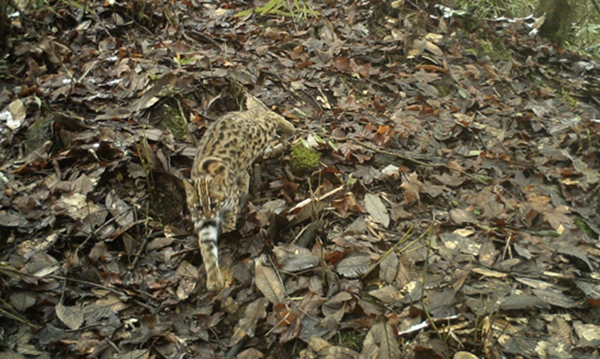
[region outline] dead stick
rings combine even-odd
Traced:
[[[411,225],[407,231],[400,240],[380,257],[376,262],[367,272],[362,275],[361,279],[363,279],[367,276],[385,260],[399,245],[407,241],[409,235],[411,234],[414,227],[414,225]]]

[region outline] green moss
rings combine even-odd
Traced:
[[[185,120],[178,111],[169,106],[164,106],[161,116],[161,120],[160,122],[163,127],[169,129],[177,139],[184,137],[187,132],[187,124]]]
[[[361,350],[363,342],[364,342],[365,334],[355,330],[350,329],[348,330],[342,330],[337,333],[332,339],[332,343],[334,343],[339,346],[357,351]]]
[[[456,87],[454,81],[451,77],[444,77],[440,80],[433,83],[432,84],[438,91],[440,95],[439,96],[441,97],[445,97],[449,95],[455,88]]]
[[[479,41],[478,46],[480,51],[495,59],[506,60],[510,60],[512,57],[510,52],[499,39],[492,38],[488,41]]]
[[[28,128],[27,135],[27,139],[25,145],[25,154],[29,154],[39,148],[47,141],[52,140],[52,127],[55,120],[54,116],[51,114],[47,116],[37,120]]]
[[[301,175],[318,169],[321,157],[321,153],[315,150],[309,149],[301,140],[292,145],[291,156],[291,167],[293,172],[298,175]]]
[[[572,97],[570,95],[566,89],[561,87],[560,94],[562,98],[569,106],[573,108],[577,106],[577,101]]]
[[[588,238],[595,239],[597,238],[596,234],[588,224],[581,218],[575,218],[574,222],[577,228],[585,234]]]

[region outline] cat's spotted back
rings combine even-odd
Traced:
[[[198,238],[207,276],[207,289],[211,291],[221,290],[224,286],[224,280],[218,264],[218,234],[229,232],[235,229],[240,197],[248,192],[249,178],[248,169],[256,158],[263,152],[279,131],[289,135],[293,134],[295,127],[281,116],[270,110],[257,99],[247,93],[246,98],[247,110],[227,113],[209,127],[200,142],[191,172],[191,181],[184,181],[187,203]]]

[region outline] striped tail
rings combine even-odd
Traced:
[[[219,233],[217,221],[211,220],[203,222],[202,226],[198,232],[199,244],[207,276],[207,289],[210,291],[220,291],[224,286],[224,279],[220,270],[218,260],[218,235]]]

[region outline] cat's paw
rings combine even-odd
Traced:
[[[207,290],[212,292],[216,292],[221,290],[225,287],[225,283],[224,278],[221,273],[220,270],[212,275],[208,275],[207,280]]]

